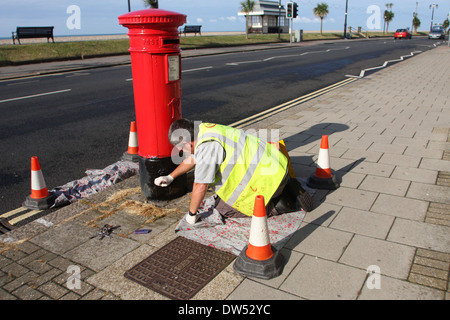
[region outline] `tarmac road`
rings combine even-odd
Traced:
[[[129,65],[88,70],[0,82],[0,145],[2,152],[0,166],[0,214],[19,207],[30,192],[30,156],[38,156],[49,189],[83,177],[86,169],[101,169],[118,160],[127,147],[130,121],[135,120],[131,69]],[[414,38],[408,41],[386,39],[371,41],[327,42],[310,46],[188,58],[183,59],[182,96],[183,116],[191,119],[228,124],[342,80],[349,74],[358,75],[361,69],[377,66],[390,59],[396,59],[413,51],[426,51],[434,43],[424,38]]]

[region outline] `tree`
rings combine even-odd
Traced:
[[[158,1],[156,0],[143,0],[144,4],[146,7],[150,6],[152,8],[158,8]]]
[[[417,33],[417,29],[420,27],[421,23],[420,19],[419,19],[416,14],[413,19],[413,22],[414,32]]]
[[[388,32],[388,28],[389,24],[393,19],[394,18],[394,14],[393,12],[388,10],[389,9],[391,9],[393,5],[393,3],[388,3],[384,6],[386,6],[386,10],[384,12],[384,22],[386,26],[386,31],[384,32]]]
[[[248,27],[249,17],[249,13],[253,11],[255,3],[254,1],[250,0],[245,0],[247,1],[243,1],[239,4],[241,4],[241,10],[245,13],[246,21],[246,39],[248,39]]]
[[[386,32],[388,32],[389,24],[393,19],[394,17],[394,13],[391,11],[387,11],[386,9],[384,17],[385,18],[386,26]]]
[[[323,20],[328,14],[329,13],[327,4],[322,2],[323,3],[319,3],[313,10],[314,15],[320,18],[321,20],[320,31],[321,36],[322,34],[322,28]]]
[[[443,28],[446,29],[449,27],[450,23],[449,19],[446,19],[442,24]],[[449,30],[448,28],[447,33],[449,33],[450,29]]]

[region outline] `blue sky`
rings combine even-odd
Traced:
[[[54,35],[117,34],[126,33],[126,29],[118,24],[118,16],[128,12],[128,0],[0,0],[0,37],[11,37],[11,32],[15,30],[16,26],[43,26],[50,25],[55,26]],[[428,8],[431,3],[439,4],[434,14],[434,22],[442,23],[450,12],[450,0],[348,0],[348,25],[354,27],[361,26],[365,29],[383,30],[383,21],[377,24],[377,7],[381,13],[385,10],[385,3],[393,3],[392,11],[396,14],[388,30],[392,30],[402,27],[411,27],[412,14],[415,10],[418,1],[418,16],[422,23],[419,30],[428,30],[431,22],[431,16],[432,10]],[[245,26],[244,17],[238,15],[241,0],[159,0],[159,8],[182,13],[187,15],[188,24],[202,24],[202,31],[244,31]],[[329,4],[329,14],[324,21],[323,30],[343,30],[344,24],[345,0],[297,0],[299,7],[299,17],[294,20],[294,29],[313,30],[320,30],[320,20],[313,16],[313,9],[320,1]],[[132,11],[139,10],[145,8],[142,0],[130,0]],[[288,0],[281,0],[282,5],[286,4]],[[79,7],[79,12],[73,10]]]

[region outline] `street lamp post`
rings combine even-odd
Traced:
[[[434,9],[439,7],[438,6],[437,4],[430,4],[429,8],[431,9],[432,7],[432,15],[430,28],[430,32],[431,32],[433,24],[434,14]]]
[[[347,39],[346,30],[347,32],[347,22],[348,6],[348,0],[346,0],[345,14],[344,29],[344,39]]]
[[[278,34],[278,39],[280,39],[281,27],[281,0],[279,0],[279,6],[278,4],[279,11],[277,20]]]

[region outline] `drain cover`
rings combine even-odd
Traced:
[[[186,300],[191,298],[202,288],[228,265],[237,257],[232,254],[216,249],[182,237],[178,237],[151,255],[129,270],[125,272],[124,276],[148,288],[172,299],[181,300]]]

